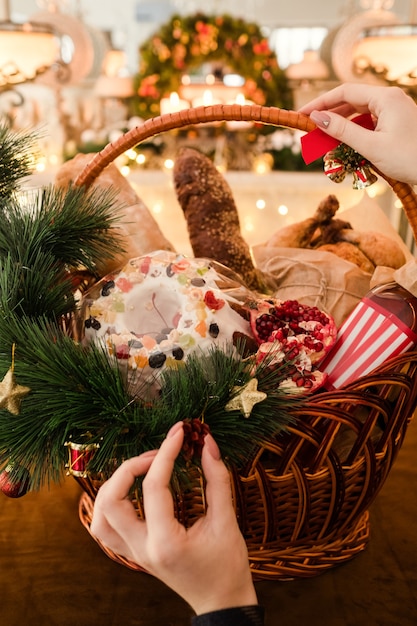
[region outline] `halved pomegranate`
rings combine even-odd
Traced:
[[[295,300],[281,301],[277,299],[260,299],[250,303],[249,307],[252,331],[259,345],[256,357],[257,363],[267,358],[270,368],[287,361],[290,365],[289,378],[285,382],[286,386],[297,388],[301,391],[312,391],[323,385],[326,378],[316,367],[334,343],[336,338],[337,330],[333,318],[316,307],[307,306]]]
[[[327,378],[327,375],[316,368],[313,364],[310,356],[296,338],[293,337],[286,340],[282,343],[278,341],[265,342],[260,345],[256,354],[256,364],[266,361],[268,372],[279,366],[286,364],[287,377],[279,386],[301,392],[312,392],[322,386]]]

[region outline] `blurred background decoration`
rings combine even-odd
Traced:
[[[417,18],[417,4],[415,0],[410,3],[409,19],[405,22],[395,11],[394,0],[384,0],[371,2],[361,1],[362,6],[370,8],[354,15],[339,28],[333,40],[331,61],[335,72],[339,80],[343,82],[350,81],[374,83],[399,86],[412,95],[416,94],[417,82],[417,26],[415,22]]]
[[[344,81],[398,85],[413,97],[417,92],[417,56],[414,52],[417,40],[417,0],[326,0],[313,6],[308,0],[280,6],[273,0],[125,0],[122,6],[108,0],[0,0],[0,115],[15,128],[37,127],[41,132],[44,161],[37,167],[49,169],[79,152],[94,152],[149,117],[187,107],[220,102],[252,103],[297,109],[308,100]],[[158,138],[123,157],[119,164],[127,174],[133,168],[162,170],[183,144],[199,146],[224,170],[252,171],[258,174],[276,170],[306,171],[300,153],[299,134],[246,123],[229,123],[173,133],[171,137]]]
[[[150,117],[192,106],[222,102],[254,103],[296,109],[308,101],[344,81],[398,85],[413,97],[417,95],[417,55],[413,52],[416,39],[417,0],[321,0],[320,4],[304,0],[285,4],[267,0],[155,0],[0,0],[0,116],[14,129],[34,128],[38,132],[41,155],[36,163],[35,185],[51,181],[60,164],[80,152],[94,153]],[[300,132],[240,122],[203,125],[162,134],[120,156],[116,162],[165,231],[174,233],[181,249],[186,250],[188,238],[172,187],[172,167],[181,146],[195,147],[209,156],[231,185],[239,210],[244,235],[250,245],[261,243],[271,230],[308,217],[327,194],[336,193],[342,210],[367,199],[377,203],[410,247],[413,240],[397,199],[381,180],[364,192],[352,191],[349,181],[336,187],[322,173],[322,159],[306,167],[300,153]],[[46,47],[33,44],[32,35],[39,30]],[[11,33],[22,38],[16,50],[7,38]]]
[[[7,90],[18,84],[34,80],[60,62],[59,40],[53,29],[46,24],[31,22],[20,24],[13,22],[10,18],[10,9],[9,0],[4,0],[4,19],[0,24],[0,90]]]
[[[273,105],[289,109],[292,105],[292,99],[284,71],[280,69],[277,57],[258,24],[224,14],[209,15],[198,12],[188,16],[175,15],[148,39],[140,48],[140,67],[135,79],[138,114],[146,118],[159,114],[161,107],[161,98],[169,97],[173,93],[178,94],[180,100],[173,105],[176,111],[180,107],[205,104],[234,102],[240,96],[244,101],[268,106]]]

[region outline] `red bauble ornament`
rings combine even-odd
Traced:
[[[0,474],[0,490],[7,496],[11,498],[19,498],[25,495],[28,490],[30,482],[30,473],[24,468],[20,468],[17,470],[9,465]]]

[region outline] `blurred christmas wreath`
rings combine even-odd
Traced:
[[[175,15],[144,43],[140,49],[141,58],[139,71],[135,78],[135,96],[132,101],[138,115],[144,119],[160,114],[160,99],[178,91],[181,85],[182,76],[193,68],[197,68],[208,62],[221,61],[246,80],[241,89],[246,99],[261,105],[291,108],[291,92],[284,72],[280,68],[275,54],[270,48],[268,41],[257,24],[227,15],[208,16],[201,13],[189,16]]]

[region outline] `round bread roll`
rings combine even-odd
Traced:
[[[406,262],[406,258],[398,243],[391,238],[381,233],[373,231],[361,231],[345,229],[342,236],[344,241],[351,243],[357,246],[375,266],[385,266],[397,269],[403,266]]]
[[[366,255],[354,244],[347,242],[338,242],[336,243],[328,243],[320,246],[315,250],[331,252],[339,257],[356,265],[365,272],[372,274],[376,268]]]

